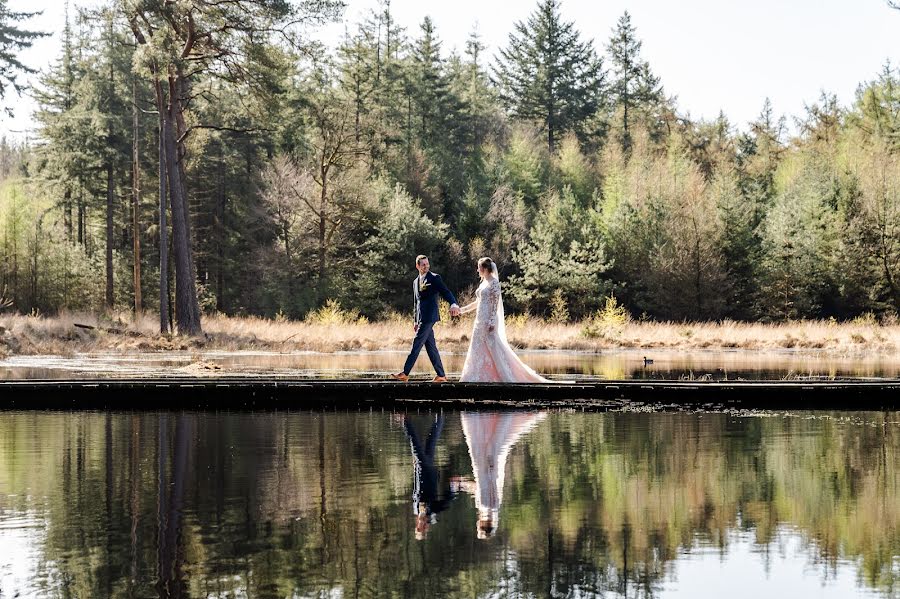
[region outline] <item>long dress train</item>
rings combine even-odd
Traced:
[[[501,286],[498,277],[495,275],[484,279],[476,291],[476,301],[460,309],[462,313],[476,311],[469,349],[465,359],[460,382],[500,382],[523,383],[547,383],[552,382],[538,374],[521,360],[509,344],[506,336]]]

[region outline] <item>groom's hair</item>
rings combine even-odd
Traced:
[[[422,261],[428,259],[428,257],[424,255],[418,255],[416,258],[416,266],[419,266]]]

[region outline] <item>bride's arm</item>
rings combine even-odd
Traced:
[[[489,316],[488,325],[488,331],[492,332],[496,330],[497,322],[497,310],[501,292],[499,282],[495,279],[491,284],[486,291],[487,297],[487,307]]]
[[[460,312],[461,314],[465,314],[473,311],[476,310],[477,306],[477,300],[476,300],[471,303],[460,308]]]

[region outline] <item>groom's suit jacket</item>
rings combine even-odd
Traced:
[[[452,305],[457,303],[456,298],[443,282],[439,275],[429,271],[424,277],[420,287],[420,280],[418,276],[413,280],[413,289],[415,305],[415,324],[440,322],[438,302],[439,297],[443,297],[446,301]]]

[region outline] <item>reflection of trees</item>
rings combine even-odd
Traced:
[[[838,415],[834,419],[799,417],[739,418],[721,414],[553,414],[508,454],[501,518],[505,523],[490,542],[475,542],[472,499],[462,498],[433,526],[428,542],[416,542],[408,504],[410,457],[403,430],[385,414],[131,415],[75,414],[1,414],[0,430],[0,510],[38,510],[47,522],[38,581],[51,596],[222,596],[242,589],[255,598],[310,593],[341,587],[345,596],[476,595],[502,587],[540,596],[593,591],[652,596],[679,551],[701,539],[727,550],[728,530],[738,526],[752,532],[764,547],[785,523],[801,529],[814,555],[831,565],[840,557],[861,560],[860,578],[868,587],[897,589],[891,558],[900,552],[900,447],[895,414]],[[459,474],[470,474],[469,456],[457,418],[448,418],[438,459]]]

